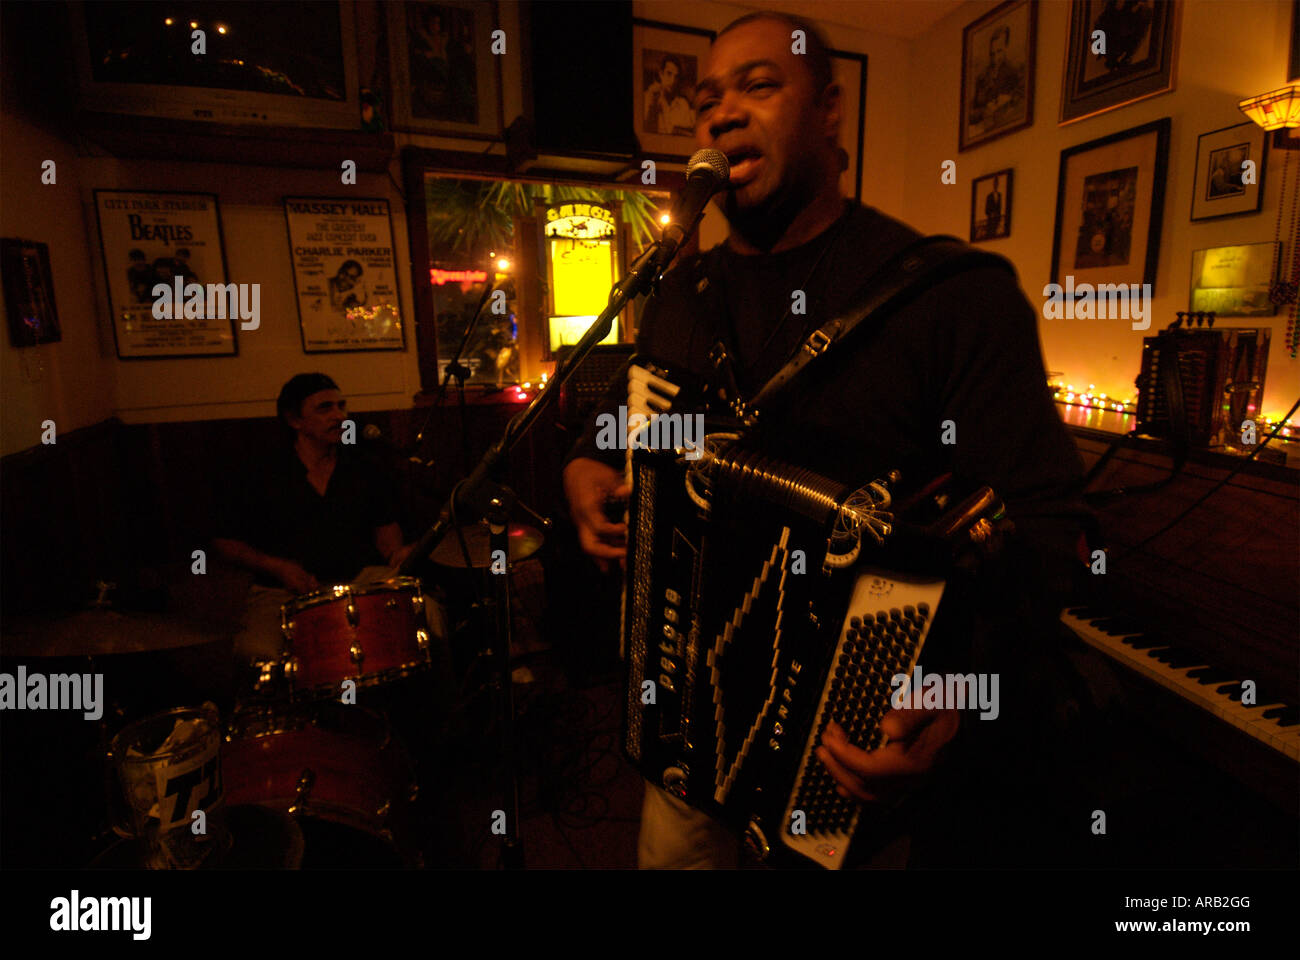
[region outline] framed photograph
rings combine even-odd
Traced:
[[[1106,283],[1149,284],[1154,292],[1168,159],[1171,121],[1168,117],[1061,151],[1050,282],[1065,285],[1062,278],[1073,277],[1073,285]]]
[[[633,18],[633,104],[634,130],[645,157],[684,163],[695,150],[695,112],[693,108],[696,87],[714,32],[655,21]]]
[[[1032,125],[1033,116],[1034,74],[1036,39],[1037,0],[1010,0],[965,27],[963,31],[961,95],[959,129],[959,152]]]
[[[286,197],[284,203],[304,353],[404,350],[405,344],[389,204],[383,199]]]
[[[1268,139],[1266,132],[1256,124],[1249,121],[1198,136],[1197,159],[1191,213],[1191,221],[1206,220],[1258,212],[1261,208]],[[1254,163],[1254,183],[1244,183],[1244,175],[1246,162]]]
[[[1011,225],[1013,179],[1014,171],[1009,168],[975,179],[972,184],[972,199],[970,233],[971,242],[985,241],[1009,236]]]
[[[846,163],[841,178],[841,188],[844,194],[860,201],[863,172],[865,139],[865,113],[868,60],[867,55],[827,49],[831,59],[832,79],[841,86],[841,111],[840,146],[847,156],[842,158]]]
[[[441,0],[437,2],[412,1],[386,5],[393,98],[393,129],[410,132],[452,135],[476,139],[499,139],[502,135],[500,57],[492,53],[492,32],[497,26],[497,4],[486,0]]]
[[[3,285],[5,306],[11,343],[16,348],[61,341],[48,248],[46,243],[12,238],[0,239],[0,281]]]
[[[1292,16],[1288,64],[1288,81],[1300,79],[1300,0],[1292,0]]]
[[[1279,241],[1263,242],[1198,250],[1193,252],[1189,301],[1191,311],[1212,311],[1221,316],[1274,316],[1278,306],[1270,299],[1270,291],[1278,276],[1281,246]]]
[[[260,293],[247,284],[239,285],[235,298],[214,294],[212,286],[228,282],[218,202],[215,194],[176,192],[136,192],[97,189],[93,191],[117,355],[122,360],[237,355],[235,321],[246,308],[255,314],[260,303]],[[153,293],[159,283],[188,292],[192,284],[204,286],[203,301],[184,295],[184,303],[175,303],[174,295],[164,306]]]
[[[1174,90],[1181,0],[1072,0],[1062,90],[1060,124],[1069,123]]]

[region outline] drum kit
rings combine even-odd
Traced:
[[[215,704],[150,712],[116,706],[101,718],[98,754],[103,762],[107,812],[93,867],[212,868],[417,867],[423,864],[417,763],[407,745],[419,741],[426,716],[401,710],[405,704],[435,702],[436,672],[446,661],[438,649],[447,643],[439,605],[424,594],[418,577],[393,576],[366,583],[336,585],[292,599],[281,607],[282,654],[276,658],[252,662],[238,678],[228,721],[220,724]],[[180,654],[215,641],[213,625],[158,613],[132,614],[102,607],[59,619],[7,621],[3,641],[5,658],[89,658],[93,670],[123,664],[122,654]],[[541,548],[542,535],[529,527],[519,529],[519,559]],[[488,558],[473,528],[465,529],[471,566],[487,566]],[[455,556],[431,556],[432,561],[464,569],[466,554],[458,549]],[[139,718],[109,735],[130,716]]]

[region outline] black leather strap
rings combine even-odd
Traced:
[[[793,358],[766,383],[739,414],[749,424],[757,422],[760,411],[771,406],[811,364],[858,329],[869,326],[877,329],[889,313],[928,288],[957,273],[983,267],[998,267],[1014,273],[1014,269],[1005,258],[972,248],[957,238],[945,235],[923,237],[890,259],[855,293],[848,306],[836,317],[813,332]]]

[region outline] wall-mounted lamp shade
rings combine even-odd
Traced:
[[[1300,127],[1300,82],[1294,82],[1284,87],[1240,102],[1239,107],[1251,120],[1267,131],[1288,128]]]

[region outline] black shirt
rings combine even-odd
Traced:
[[[1058,556],[1072,555],[1087,512],[1080,499],[1083,466],[1050,396],[1037,333],[1037,316],[1010,271],[991,267],[967,271],[939,283],[890,316],[873,336],[851,336],[810,369],[781,410],[764,412],[767,452],[845,483],[864,483],[897,468],[904,474],[900,494],[950,470],[959,489],[988,484],[1004,500],[1019,529]],[[726,335],[737,359],[739,387],[749,397],[782,366],[811,331],[840,312],[863,283],[894,254],[921,235],[875,209],[846,201],[846,216],[809,243],[774,254],[741,256],[724,245],[669,272],[646,307],[637,343],[638,354],[686,378],[709,376],[708,351],[719,336]],[[597,450],[595,416],[626,402],[626,377],[618,376],[569,457],[586,456],[622,467],[623,452]],[[803,290],[806,314],[786,313],[796,290]],[[951,421],[956,443],[943,444],[945,421]],[[700,293],[700,273],[709,281]]]
[[[1037,330],[1037,313],[1021,291],[1012,270],[991,266],[968,270],[934,284],[871,329],[855,331],[806,370],[779,407],[762,411],[764,453],[846,484],[862,485],[897,468],[904,479],[893,489],[896,503],[942,474],[951,473],[957,496],[988,484],[1003,501],[1016,530],[998,562],[986,565],[960,595],[951,588],[944,601],[951,611],[967,596],[985,622],[948,643],[934,644],[932,662],[945,652],[959,669],[1038,670],[1030,661],[1053,644],[1045,642],[1082,567],[1078,550],[1090,516],[1081,498],[1084,468],[1048,390]],[[709,351],[717,337],[727,335],[739,360],[738,383],[747,397],[785,362],[807,334],[841,312],[874,271],[921,235],[901,222],[848,200],[844,217],[808,244],[770,255],[741,255],[721,246],[670,271],[646,306],[637,342],[638,355],[668,370],[674,383],[685,384],[710,376]],[[614,379],[569,457],[590,457],[622,469],[625,452],[597,448],[597,416],[627,402],[626,372]],[[806,296],[807,313],[785,315],[797,289]]]
[[[1005,831],[988,827],[997,817],[1028,816],[1014,796],[1038,798],[1025,777],[1062,753],[1060,718],[1074,680],[1056,633],[1066,593],[1086,571],[1077,552],[1090,515],[1081,498],[1084,468],[1049,393],[1038,334],[1038,313],[1022,293],[1012,270],[991,266],[961,272],[931,286],[872,328],[859,328],[806,370],[779,407],[763,410],[763,452],[846,484],[860,485],[897,468],[904,478],[894,491],[896,501],[948,471],[959,494],[987,484],[1001,497],[1016,528],[997,561],[983,564],[974,576],[950,583],[924,656],[925,672],[979,672],[1000,677],[1000,720],[988,724],[966,712],[942,776],[932,782],[933,795],[973,811],[936,816],[953,830],[934,834],[932,850],[917,862],[942,862],[943,845],[967,835],[1005,837]],[[718,335],[730,337],[742,393],[750,398],[813,330],[839,314],[877,268],[921,235],[873,209],[848,201],[843,219],[806,245],[774,254],[745,256],[721,246],[670,271],[646,307],[637,343],[638,355],[668,370],[674,383],[710,375],[709,351]],[[597,449],[597,416],[627,402],[626,372],[614,379],[569,457],[584,456],[623,467],[624,451]],[[795,290],[803,290],[808,311],[785,316]],[[970,804],[972,783],[980,783],[980,804]],[[957,442],[943,443],[948,420]]]
[[[216,526],[215,536],[244,541],[262,552],[296,562],[324,584],[350,582],[363,567],[385,562],[374,545],[375,528],[397,521],[396,497],[389,477],[375,462],[348,445],[339,445],[336,464],[323,496],[309,483],[307,469],[292,447],[284,447],[249,475],[236,476],[227,484],[228,494],[223,513]],[[256,582],[270,586],[283,585],[259,571]]]

